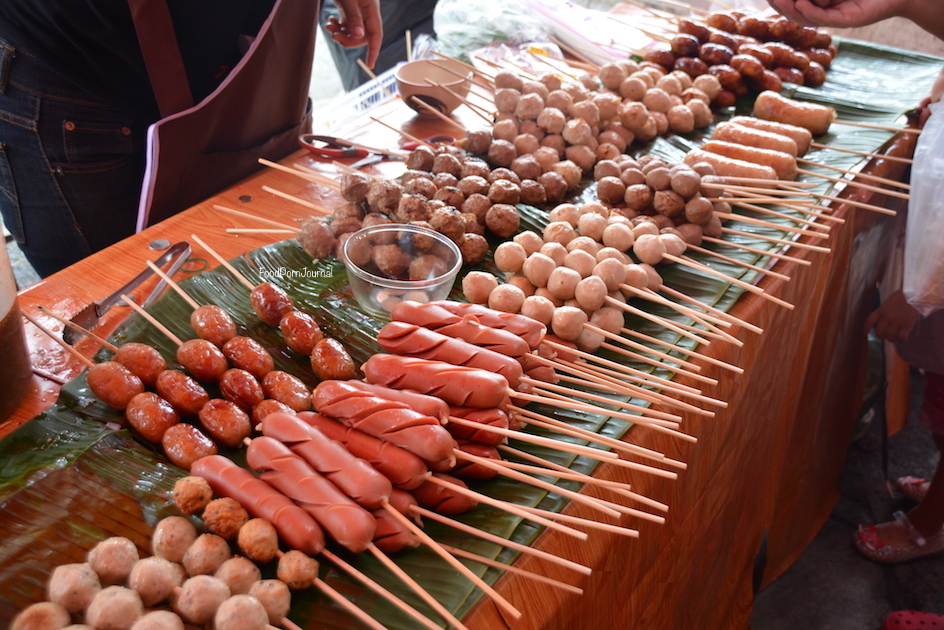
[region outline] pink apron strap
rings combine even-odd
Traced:
[[[166,117],[193,106],[193,99],[168,6],[166,0],[128,0],[138,39],[144,58],[149,78],[157,100],[161,116]]]

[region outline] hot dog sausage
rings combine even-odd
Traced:
[[[787,153],[773,150],[729,142],[710,140],[702,145],[702,150],[721,155],[730,158],[773,168],[777,175],[778,179],[791,181],[797,177],[797,165],[795,157]]]
[[[482,325],[507,331],[525,340],[531,349],[535,349],[541,342],[546,332],[546,327],[538,321],[522,315],[511,313],[500,312],[481,305],[460,303],[452,301],[443,300],[430,302],[460,316],[471,315],[475,316]]]
[[[475,501],[466,495],[454,491],[447,487],[426,480],[423,485],[412,491],[413,496],[421,506],[440,513],[452,515],[463,514],[477,505]],[[462,480],[442,473],[433,473],[433,475],[463,488],[469,487]]]
[[[442,399],[413,391],[397,389],[361,381],[349,380],[347,384],[362,391],[390,400],[401,402],[407,405],[415,411],[438,419],[441,424],[446,424],[450,413],[449,405]]]
[[[294,308],[291,299],[284,290],[268,282],[263,282],[253,288],[250,294],[250,302],[254,311],[261,320],[271,326],[278,326],[282,317]]]
[[[317,471],[323,475],[349,497],[362,506],[369,509],[379,508],[382,501],[389,499],[392,489],[390,480],[374,468],[366,461],[353,455],[343,444],[329,438],[320,430],[293,415],[275,412],[266,417],[261,425],[263,434],[278,440],[287,446],[290,450],[304,459]]]
[[[133,398],[144,391],[144,385],[140,378],[134,374],[125,366],[115,361],[105,361],[96,364],[89,368],[87,375],[88,384],[93,393],[104,403],[116,409],[124,410]]]
[[[770,149],[789,154],[795,157],[799,155],[797,143],[791,137],[724,121],[716,126],[711,136],[712,140],[727,142]]]
[[[219,443],[232,448],[239,447],[245,438],[249,437],[252,431],[251,423],[247,414],[233,402],[222,399],[210,399],[198,413],[199,420],[208,433]]]
[[[168,428],[161,437],[161,446],[166,456],[176,465],[189,471],[195,461],[203,457],[214,455],[218,452],[217,445],[195,426],[187,423],[178,423]]]
[[[307,512],[340,544],[356,554],[365,550],[374,537],[376,522],[372,514],[349,499],[333,484],[318,473],[301,458],[278,440],[264,436],[252,439],[246,454],[248,464],[253,468],[260,471],[260,478],[270,484],[294,501]]]
[[[203,382],[218,382],[224,373],[229,367],[227,360],[219,348],[208,341],[203,339],[192,339],[186,341],[176,349],[176,360],[197,380]]]
[[[328,438],[341,442],[355,456],[365,460],[390,480],[393,485],[404,490],[410,490],[420,485],[428,472],[428,468],[422,459],[412,453],[385,441],[351,428],[320,414],[309,412],[297,413],[298,418],[322,431]]]
[[[699,149],[693,149],[686,154],[684,160],[686,164],[693,165],[703,161],[709,164],[714,168],[717,175],[724,177],[739,178],[766,179],[774,181],[778,179],[776,171],[771,167],[726,157],[719,154]]]
[[[785,97],[778,93],[770,91],[764,91],[759,94],[754,102],[753,115],[756,117],[806,128],[815,136],[821,135],[827,132],[831,124],[836,117],[835,108],[804,102],[796,101]]]
[[[472,344],[461,339],[449,337],[432,330],[403,322],[393,321],[383,327],[377,335],[377,341],[383,349],[394,354],[416,357],[436,361],[441,361],[455,365],[477,368],[500,374],[508,381],[510,387],[517,388],[523,373],[521,365],[516,359]]]
[[[217,305],[204,305],[193,311],[190,317],[190,323],[198,337],[205,339],[220,348],[230,339],[236,336],[237,332],[235,324],[229,314]]]
[[[428,303],[424,304],[407,300],[399,303],[391,312],[391,319],[424,327],[444,335],[461,339],[473,344],[516,358],[527,354],[531,349],[525,340],[505,330],[483,325],[475,315],[460,316],[454,314],[437,304]]]
[[[165,431],[179,422],[179,415],[168,402],[153,392],[143,392],[133,397],[128,403],[125,414],[130,424],[146,439],[154,443],[159,443]]]
[[[509,424],[509,416],[499,408],[484,409],[450,406],[452,416],[508,430]],[[476,429],[453,423],[445,425],[455,439],[484,443],[484,444],[496,445],[504,442],[505,437],[495,432]]]
[[[283,403],[296,411],[306,411],[311,409],[310,389],[298,378],[284,371],[274,370],[266,374],[262,382],[262,388],[266,397]]]
[[[196,460],[191,468],[192,474],[205,478],[217,495],[236,499],[252,516],[269,520],[285,543],[295,549],[312,556],[320,553],[324,547],[324,535],[320,527],[308,513],[270,485],[223,456],[213,455]]]
[[[373,512],[376,522],[376,528],[373,542],[380,550],[388,554],[397,552],[407,547],[417,547],[420,543],[411,531],[385,509],[378,509]]]
[[[315,389],[312,395],[313,406],[318,412],[338,420],[344,424],[404,448],[427,461],[436,462],[454,457],[452,451],[457,444],[436,418],[425,416],[402,403],[391,401],[366,393],[348,385],[343,381],[322,381]]]
[[[119,347],[112,360],[122,364],[134,374],[139,377],[146,386],[153,386],[161,372],[166,369],[166,362],[164,358],[156,348],[142,343],[134,342],[128,342]]]
[[[807,129],[793,125],[746,116],[735,116],[727,122],[790,137],[797,145],[797,156],[804,156],[808,151],[812,141],[812,133]]]
[[[399,389],[410,389],[439,397],[451,405],[487,408],[500,407],[505,401],[509,389],[507,380],[501,375],[474,368],[463,367],[441,362],[380,353],[374,355],[361,367],[369,382]]]
[[[467,459],[460,459],[457,465],[447,473],[460,478],[469,479],[490,480],[498,475],[497,471],[493,469]],[[502,458],[500,453],[496,447],[491,445],[477,442],[460,442],[458,449],[479,457],[491,459],[500,461]]]

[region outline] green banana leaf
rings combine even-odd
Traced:
[[[108,535],[126,535],[147,553],[150,530],[159,519],[175,512],[169,493],[176,479],[187,474],[119,425],[122,416],[94,399],[83,376],[64,387],[56,405],[0,441],[0,493],[4,518],[0,519],[0,624],[5,624],[20,608],[44,598],[44,582],[55,565],[83,560],[86,550]],[[942,64],[942,59],[853,41],[842,41],[826,83],[818,89],[796,88],[794,97],[836,107],[840,119],[893,125],[927,93]],[[349,293],[343,265],[334,260],[313,262],[295,241],[286,241],[255,250],[233,262],[253,283],[273,278],[290,293],[297,307],[314,315],[326,334],[341,340],[358,363],[378,350],[374,337],[385,322],[362,311]],[[307,359],[287,349],[278,331],[259,322],[252,313],[246,288],[226,271],[215,270],[196,275],[181,284],[199,303],[216,303],[234,315],[241,333],[258,339],[275,357],[276,365],[312,385],[317,383]],[[484,595],[425,546],[396,554],[395,561],[460,618]],[[727,310],[744,290],[714,276],[675,265],[660,270],[667,284],[700,301]],[[348,576],[323,561],[322,577],[391,630],[415,629],[415,622]],[[338,630],[357,626],[351,616],[313,590],[295,594],[290,618],[303,626]],[[542,529],[500,510],[482,505],[457,519],[502,537],[528,545]],[[567,502],[562,496],[500,477],[490,482],[470,484],[478,491],[517,504],[559,511]],[[510,563],[518,554],[427,519],[424,528],[435,540]],[[333,550],[434,620],[441,619],[370,555]],[[879,148],[892,136],[890,132],[834,124],[822,143],[866,152]],[[611,437],[620,437],[631,423],[597,414],[533,405],[535,410]],[[191,337],[188,305],[172,291],[147,309],[183,340]],[[157,346],[167,358],[174,357],[174,345],[141,317],[133,315],[112,335],[113,342],[140,341]],[[661,138],[638,150],[676,161],[710,134],[711,128],[691,135]],[[584,472],[593,470],[594,460],[514,441],[512,446]],[[626,316],[627,326],[684,348],[693,342],[636,316]],[[856,155],[822,148],[806,156],[817,163],[847,169],[861,161]],[[693,257],[729,276],[752,282],[757,272],[696,253]],[[540,230],[547,221],[546,210],[522,206],[522,229]],[[741,262],[765,266],[771,258],[720,245],[714,249]],[[735,223],[737,228],[758,236],[786,237],[782,230]],[[642,302],[641,308],[676,321],[692,323],[666,307]],[[759,238],[726,237],[766,251],[781,247]],[[653,369],[604,349],[599,355],[649,372]],[[465,563],[490,583],[502,573],[473,562]],[[799,178],[820,184],[815,190],[825,194],[832,186],[810,174]],[[729,114],[750,113],[751,101],[746,97]],[[596,190],[589,183],[576,199],[593,199]],[[809,170],[832,176],[835,171],[809,166]],[[562,488],[575,489],[578,483],[558,481]],[[772,222],[788,226],[790,220],[764,217]],[[670,377],[669,368],[655,370],[656,375]],[[479,268],[495,270],[489,259]],[[555,439],[579,442],[556,434]]]

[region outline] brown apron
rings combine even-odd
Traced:
[[[201,102],[193,106],[190,94],[165,0],[129,0],[149,74],[163,118],[148,129],[147,164],[142,190],[137,226],[138,231],[202,201],[260,169],[258,158],[277,160],[295,150],[297,137],[311,130],[311,114],[308,96],[320,4],[317,0],[278,0],[247,52],[218,88]]]

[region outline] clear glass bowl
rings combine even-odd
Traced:
[[[457,245],[446,236],[428,228],[406,224],[381,224],[367,227],[353,233],[343,244],[341,257],[347,269],[348,281],[355,299],[367,312],[384,317],[402,300],[411,300],[423,303],[447,298],[462,264],[461,253]]]

